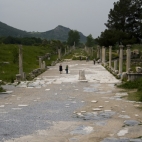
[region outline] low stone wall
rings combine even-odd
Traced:
[[[139,78],[142,78],[142,73],[127,73],[128,79],[128,81],[133,81]]]

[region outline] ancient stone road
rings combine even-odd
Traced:
[[[95,65],[91,62],[79,61],[69,61],[62,64],[64,69],[67,64],[69,65],[69,74],[65,74],[65,70],[62,74],[59,73],[58,68],[59,64],[53,67],[52,67],[33,81],[29,82],[23,82],[16,87],[12,86],[4,86],[9,90],[14,92],[10,94],[0,94],[0,141],[3,142],[130,142],[142,142],[141,135],[142,137],[142,127],[141,123],[142,119],[142,114],[138,107],[142,105],[142,103],[129,101],[124,98],[128,93],[124,90],[117,89],[114,84],[120,81],[116,79],[100,65]],[[78,81],[79,70],[83,70],[85,70],[86,78],[88,82],[82,82]]]

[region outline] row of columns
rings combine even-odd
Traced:
[[[100,58],[103,64],[105,64],[106,60],[106,47],[102,46],[102,48],[99,46],[97,46],[97,58]],[[127,52],[126,65],[126,72],[128,72],[130,68],[131,60],[131,48],[130,50],[131,45],[127,45],[127,49],[126,54]],[[119,47],[120,49],[119,54],[119,74],[122,74],[123,68],[123,47],[125,46],[121,45]],[[109,68],[112,68],[111,64],[112,62],[112,46],[109,46]],[[116,60],[114,60],[114,70],[117,70],[117,63],[118,61]]]

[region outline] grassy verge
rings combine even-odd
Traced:
[[[18,59],[18,46],[16,45],[10,45],[0,44],[0,76],[0,80],[2,80],[8,82],[13,82],[15,79],[15,75],[18,74],[19,70]],[[51,65],[51,63],[52,61],[57,59],[57,55],[55,53],[54,55],[53,49],[47,46],[23,46],[23,71],[27,74],[31,72],[33,70],[37,68],[39,68],[39,56],[42,56],[46,54],[47,53],[51,53],[51,59],[49,60],[45,59],[46,65]]]
[[[126,89],[137,89],[137,91],[135,92],[129,93],[128,98],[129,100],[136,101],[141,101],[142,103],[142,79],[136,79],[138,80],[126,82],[121,85],[118,86],[118,87]]]

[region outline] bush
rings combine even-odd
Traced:
[[[127,89],[137,89],[142,91],[142,79],[138,79],[134,81],[129,81],[123,84],[118,86],[119,87]]]
[[[0,85],[0,92],[5,92],[5,91]]]

